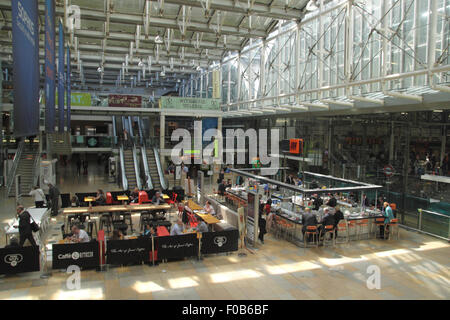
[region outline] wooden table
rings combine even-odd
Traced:
[[[91,202],[95,201],[95,197],[85,197],[84,200],[84,202]]]
[[[217,218],[210,214],[205,213],[201,213],[194,211],[194,215],[195,214],[198,216],[208,224],[213,224],[220,223],[220,219],[219,221]]]
[[[71,214],[82,214],[86,213],[93,214],[112,213],[129,212],[154,211],[168,210],[172,207],[168,204],[162,204],[158,205],[152,204],[138,204],[134,205],[109,205],[105,206],[85,207],[76,207],[66,208],[62,211],[65,216],[65,225],[67,229],[68,227],[67,216]]]
[[[204,210],[204,208],[193,201],[192,200],[188,200],[187,205],[192,211],[197,210]]]
[[[129,199],[130,198],[126,195],[121,195],[117,196],[117,199],[120,201],[128,201]]]
[[[170,198],[168,195],[164,194],[163,193],[162,198],[165,200],[169,200]]]

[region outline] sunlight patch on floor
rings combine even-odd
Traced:
[[[152,281],[145,282],[137,281],[132,287],[135,291],[142,294],[146,293],[162,291],[166,289],[157,284]]]
[[[254,278],[258,278],[264,275],[260,273],[253,270],[247,269],[246,270],[234,271],[229,272],[215,273],[210,275],[211,281],[214,283],[222,283],[224,282],[240,280]]]

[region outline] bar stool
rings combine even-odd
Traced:
[[[398,241],[399,239],[399,229],[400,231],[399,224],[399,220],[397,219],[393,219],[387,224],[385,224],[385,236],[388,228],[389,226],[388,240],[392,239],[391,238],[391,233],[392,235],[395,228],[397,236],[396,237]]]
[[[347,225],[347,230],[348,241],[350,241],[350,237],[351,237],[350,231],[353,230],[353,234],[355,241],[358,237],[358,233],[357,224],[355,220],[348,220]]]
[[[151,218],[150,213],[148,212],[143,212],[140,214],[139,229],[142,231],[144,227],[149,221]]]
[[[349,232],[346,221],[344,220],[340,222],[339,223],[337,226],[337,230],[336,243],[348,243],[349,241]],[[337,242],[337,239],[340,237],[344,237],[346,241],[342,242]],[[344,236],[341,235],[344,233]]]
[[[101,230],[103,230],[104,226],[106,226],[106,230],[109,234],[111,232],[112,228],[112,217],[108,214],[104,214],[100,217],[99,228]]]
[[[318,235],[318,230],[317,226],[307,226],[306,229],[304,236],[304,246],[306,249],[307,245],[307,239],[308,239],[311,234],[313,238],[312,244],[316,244],[316,248],[317,247],[319,246]]]
[[[334,227],[333,225],[326,225],[323,230],[320,231],[319,239],[320,237],[321,239],[322,233],[324,233],[323,242],[324,247],[328,239],[326,238],[330,238],[333,247],[334,247],[336,243],[336,239]]]
[[[380,227],[384,228],[385,227],[384,222],[385,218],[376,218],[374,224],[373,224],[375,227],[375,238],[376,238],[380,231]]]
[[[88,221],[87,219],[87,232],[91,238],[92,240],[93,236],[93,232],[95,228],[95,232],[94,234],[95,236],[98,232],[97,228],[97,224],[96,220],[92,219],[93,220],[89,219]]]
[[[127,212],[126,212],[122,214],[124,222],[128,224],[129,224],[131,232],[133,233],[134,232],[132,224],[132,217],[131,213]]]
[[[357,230],[358,239],[361,239],[362,231],[365,227],[367,230],[367,239],[370,239],[369,221],[368,219],[367,219],[357,220],[357,226],[358,232]]]

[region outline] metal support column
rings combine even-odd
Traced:
[[[160,148],[161,164],[162,168],[165,168],[165,158],[163,150],[165,149],[165,115],[161,114],[160,117]]]

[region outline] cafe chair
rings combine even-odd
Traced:
[[[314,245],[315,244],[317,248],[319,245],[319,239],[318,237],[319,235],[317,226],[307,226],[304,235],[304,248],[307,248],[308,243],[308,239],[311,235],[312,237],[312,242],[309,242],[309,243]]]
[[[369,221],[368,219],[357,220],[357,226],[358,232],[357,230],[358,239],[361,239],[364,229],[367,230],[366,236],[367,234],[367,239],[370,239]]]
[[[333,225],[325,225],[324,228],[320,230],[319,240],[320,239],[321,239],[323,234],[323,245],[325,246],[328,240],[331,240],[332,246],[334,247],[336,243],[336,235],[335,230]]]
[[[375,230],[374,234],[376,239],[378,237],[376,236],[381,236],[380,233],[380,227],[384,228],[385,227],[384,220],[385,222],[385,218],[376,218],[373,224],[374,228],[375,226]]]
[[[386,239],[386,233],[388,236],[388,240],[392,239],[391,238],[391,236],[394,232],[395,229],[395,231],[397,240],[399,240],[399,229],[400,231],[399,224],[399,220],[397,219],[392,219],[390,222],[385,225],[385,232],[384,230],[385,237]]]
[[[132,205],[139,205],[151,203],[151,201],[149,200],[147,192],[143,191],[139,191],[138,198],[138,202],[136,203],[129,203]]]
[[[189,224],[191,228],[193,228],[197,227],[198,223],[198,221],[196,217],[195,218],[194,214],[188,211],[187,210],[188,220],[188,224]]]
[[[100,217],[99,228],[100,230],[104,230],[104,227],[106,227],[106,231],[109,233],[111,232],[112,228],[112,217],[108,214],[104,214]]]
[[[349,241],[349,230],[347,226],[347,224],[345,220],[343,220],[337,224],[337,229],[336,243],[348,243]],[[344,240],[343,242],[337,241],[338,238],[344,238]]]
[[[177,198],[178,194],[174,192],[172,192],[172,198],[166,201],[166,203],[172,206],[172,205],[174,206],[177,202]]]

